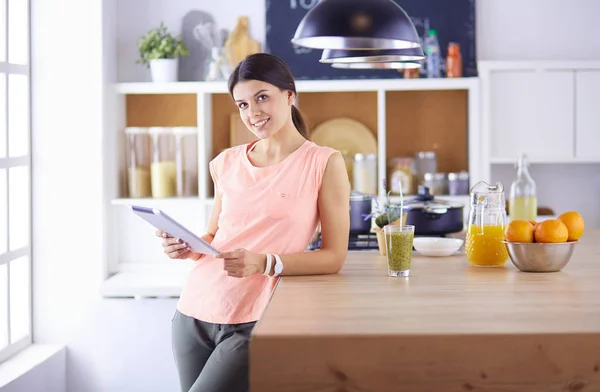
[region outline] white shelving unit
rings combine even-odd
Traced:
[[[153,206],[163,209],[196,232],[203,233],[212,205],[211,189],[207,189],[209,172],[208,165],[212,152],[212,94],[228,94],[226,82],[180,82],[167,84],[153,83],[116,83],[114,87],[116,121],[114,133],[110,139],[116,147],[108,150],[119,153],[107,158],[107,170],[120,177],[124,167],[124,149],[122,133],[125,127],[125,95],[144,94],[195,94],[197,103],[198,133],[198,197],[159,199],[135,199],[123,198],[121,188],[124,184],[122,178],[120,184],[114,181],[108,191],[111,196],[109,207],[113,221],[111,229],[113,249],[107,256],[107,269],[112,276],[106,281],[102,291],[104,296],[131,296],[151,294],[143,282],[147,281],[151,287],[159,287],[155,290],[158,295],[171,295],[174,291],[171,285],[183,276],[190,263],[174,261],[162,257],[160,245],[153,236],[153,229],[128,211],[127,206],[131,204]],[[386,93],[391,91],[466,90],[468,117],[467,125],[470,177],[474,179],[481,178],[485,172],[482,168],[479,148],[481,141],[480,135],[479,78],[466,78],[448,79],[437,79],[336,80],[316,81],[296,81],[300,105],[303,93],[354,92],[377,92],[377,104],[378,178],[384,178],[386,174]],[[162,273],[169,277],[169,288],[165,289],[156,280]],[[458,197],[461,202],[467,201],[466,197]]]
[[[385,148],[386,136],[386,92],[393,91],[450,90],[466,90],[468,94],[468,129],[469,151],[477,151],[480,142],[479,135],[479,83],[478,78],[461,78],[451,79],[444,78],[440,79],[402,79],[297,81],[298,100],[302,101],[302,93],[325,92],[377,92],[378,120],[377,138],[378,142],[378,179],[384,178],[386,171],[386,152]],[[198,148],[199,154],[199,191],[201,199],[207,199],[210,192],[206,188],[212,129],[211,108],[211,94],[227,94],[227,87],[225,82],[180,82],[167,84],[153,83],[120,83],[115,85],[115,91],[120,95],[143,94],[197,94],[198,118],[203,120],[198,123],[199,144]],[[469,163],[471,178],[478,178],[482,176],[479,170],[479,155],[471,153],[469,157]],[[113,204],[126,204],[127,200],[113,201]],[[124,120],[120,123],[124,126]]]

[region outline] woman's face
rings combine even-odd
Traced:
[[[237,83],[233,90],[233,98],[239,110],[240,116],[247,128],[253,132],[260,139],[265,139],[274,134],[283,127],[286,122],[290,119],[291,113],[291,107],[295,98],[293,92],[279,89],[278,87],[262,81],[250,80]]]

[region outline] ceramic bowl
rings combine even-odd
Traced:
[[[513,264],[520,270],[524,272],[554,272],[559,271],[564,268],[569,261],[572,255],[578,241],[559,243],[523,243],[503,241],[506,245],[509,256]]]
[[[424,256],[437,257],[443,257],[450,256],[457,252],[460,249],[464,242],[462,239],[434,237],[418,237],[413,239],[413,245],[416,251]]]

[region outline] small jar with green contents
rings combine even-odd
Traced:
[[[392,277],[408,277],[410,272],[412,257],[414,233],[414,225],[406,225],[402,226],[398,225],[388,225],[384,227],[385,239],[388,263],[388,275]]]

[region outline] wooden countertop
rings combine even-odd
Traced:
[[[470,266],[464,256],[429,258],[414,253],[410,279],[387,277],[387,259],[374,252],[350,252],[343,270],[337,275],[289,277],[281,279],[263,316],[252,333],[250,361],[252,390],[265,391],[471,391],[600,391],[600,229],[586,231],[568,264],[562,271],[554,273],[522,273],[508,260],[504,268],[480,268]]]

